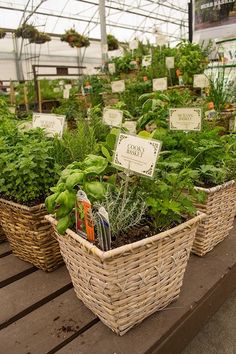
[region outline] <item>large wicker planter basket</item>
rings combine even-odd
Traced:
[[[62,255],[70,274],[76,294],[91,311],[95,314],[109,327],[117,334],[122,335],[134,326],[156,311],[164,308],[179,296],[184,274],[198,223],[202,217],[202,214],[172,229],[143,240],[105,252],[101,250],[69,229],[63,237],[56,232],[56,236],[59,242]],[[55,227],[57,222],[52,216],[45,216]]]
[[[53,229],[48,221],[45,220],[46,210],[43,203],[37,206],[29,207],[9,201],[0,198],[0,208],[1,224],[4,232],[10,244],[13,253],[21,259],[28,262],[45,271],[51,271],[58,267],[59,264],[63,262],[58,243],[53,236]]]
[[[206,214],[206,218],[199,224],[193,245],[192,252],[200,256],[204,255],[213,249],[216,245],[222,241],[228,236],[230,231],[232,228],[236,210],[236,185],[235,181],[230,181],[221,185],[208,189],[196,187],[197,190],[204,191],[206,194],[206,200],[204,204],[196,204],[198,210]]]

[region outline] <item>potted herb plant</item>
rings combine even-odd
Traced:
[[[122,186],[113,182],[116,174],[107,178],[108,161],[100,156],[89,155],[84,161],[72,163],[64,170],[58,183],[53,189],[54,194],[46,198],[46,205],[49,212],[55,214],[45,217],[53,224],[60,246],[61,252],[70,274],[77,296],[90,309],[109,327],[117,334],[122,335],[155,311],[162,309],[179,296],[184,274],[198,223],[203,215],[196,216],[194,208],[188,195],[181,192],[183,187],[193,191],[193,186],[187,170],[180,173],[178,177],[163,172],[153,183],[149,181],[145,183],[134,178],[132,190],[125,193]],[[86,229],[86,233],[75,232],[75,227],[82,225],[79,217],[74,221],[74,209],[77,198],[76,194],[79,188],[85,191],[94,208],[87,217],[90,227],[94,224],[95,234],[94,242],[90,242],[92,233]],[[76,212],[82,215],[81,208],[77,203]],[[109,214],[106,218],[104,210]]]
[[[206,218],[199,224],[193,245],[192,252],[202,257],[228,236],[234,222],[236,203],[236,139],[234,135],[219,135],[220,129],[215,127],[215,129],[204,127],[203,132],[189,132],[188,134],[181,132],[169,132],[163,128],[156,131],[154,135],[156,139],[162,139],[164,148],[169,151],[168,158],[165,159],[164,163],[177,170],[188,164],[193,171],[195,188],[203,195],[202,200],[195,203],[195,205],[198,209],[206,214]]]
[[[50,187],[57,181],[58,171],[57,166],[52,157],[52,153],[53,146],[51,141],[47,138],[41,130],[22,132],[15,127],[11,127],[11,123],[7,121],[0,127],[5,130],[5,135],[1,134],[0,165],[0,218],[2,227],[7,238],[10,243],[13,253],[23,260],[31,263],[37,267],[45,271],[53,271],[62,261],[58,244],[52,236],[52,232],[51,225],[44,218],[46,211],[44,205],[44,198],[49,192]]]

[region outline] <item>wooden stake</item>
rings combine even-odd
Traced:
[[[40,85],[40,81],[39,79],[37,83],[38,89],[38,110],[41,114],[42,112],[42,105],[41,92]]]
[[[27,113],[29,111],[28,96],[28,92],[26,84],[24,86],[24,102],[26,109]]]

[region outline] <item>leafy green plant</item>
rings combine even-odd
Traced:
[[[66,120],[68,121],[72,121],[76,120],[81,119],[86,116],[86,108],[84,103],[75,96],[70,96],[69,99],[64,99],[61,101],[61,105],[57,108],[53,108],[53,113],[57,114],[61,114],[66,116]]]
[[[60,37],[61,41],[67,42],[72,48],[76,47],[77,48],[88,47],[90,44],[89,38],[80,34],[73,28],[70,29],[66,30],[64,34]]]
[[[119,48],[119,42],[116,37],[110,34],[108,34],[107,37],[107,41],[108,49],[109,51],[116,50]]]
[[[193,78],[194,74],[202,74],[208,65],[208,61],[207,56],[211,49],[211,42],[208,47],[204,49],[198,44],[192,43],[188,41],[184,40],[176,46],[178,50],[176,58],[176,66],[182,73],[183,80],[185,84],[193,84]]]
[[[103,157],[90,154],[82,162],[74,162],[66,167],[66,169],[62,171],[61,176],[56,186],[50,189],[54,194],[50,195],[44,202],[49,213],[55,213],[58,220],[57,230],[60,234],[64,234],[67,228],[73,225],[74,221],[74,211],[77,189],[82,188],[92,202],[101,200],[105,197],[108,183],[102,181],[102,175],[106,169],[109,162]]]
[[[51,141],[46,138],[43,131],[39,130],[31,131],[23,133],[21,132],[15,132],[15,137],[14,141],[6,137],[1,137],[0,158],[0,193],[4,198],[25,204],[43,202],[44,198],[48,195],[50,187],[54,184],[58,177],[59,170],[52,157],[52,153],[53,147]]]
[[[6,31],[2,29],[0,29],[0,39],[3,39],[6,35]]]

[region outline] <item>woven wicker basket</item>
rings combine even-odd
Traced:
[[[56,236],[59,242],[62,255],[71,276],[75,291],[79,299],[110,328],[117,334],[122,335],[134,326],[156,311],[164,308],[179,296],[184,274],[198,223],[203,216],[202,214],[170,230],[128,245],[104,252],[69,229],[66,230],[66,235],[60,236],[56,231]],[[55,227],[57,222],[50,216],[45,216]]]
[[[235,181],[230,181],[221,185],[208,189],[196,187],[197,190],[203,191],[207,194],[207,198],[204,204],[196,204],[198,210],[206,214],[206,218],[199,224],[193,245],[192,252],[200,256],[204,255],[213,249],[216,245],[222,241],[228,236],[230,231],[232,228],[236,210],[236,185]]]
[[[29,207],[2,199],[0,199],[0,206],[1,224],[4,232],[11,246],[13,253],[21,259],[28,262],[45,271],[51,271],[58,267],[59,264],[63,262],[58,243],[53,236],[53,230],[50,223],[45,220],[46,209],[44,208],[44,204],[38,205],[33,207]]]

